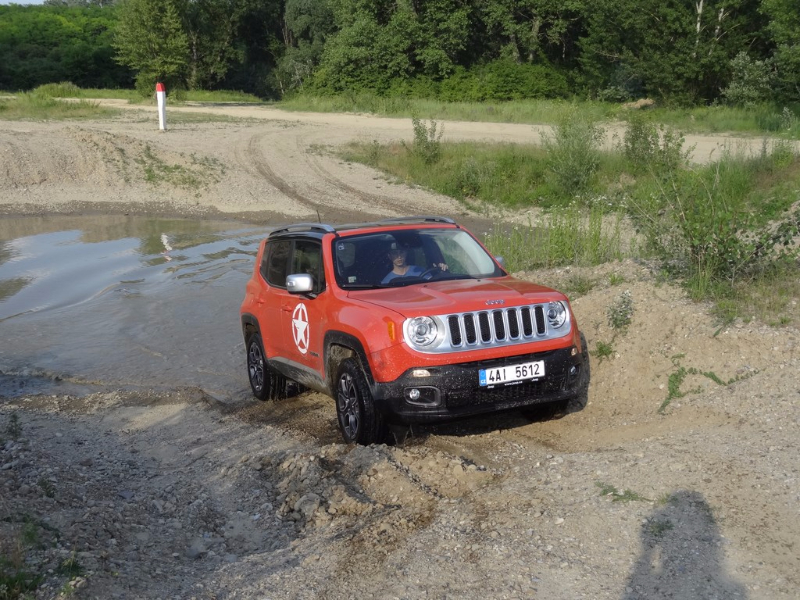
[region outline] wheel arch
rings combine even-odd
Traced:
[[[248,335],[254,333],[260,333],[260,327],[257,318],[253,315],[249,313],[245,313],[241,315],[242,334],[246,342]]]
[[[339,366],[344,359],[354,357],[360,365],[365,375],[368,385],[374,389],[375,381],[371,371],[367,354],[361,341],[353,335],[339,331],[329,331],[325,334],[324,345],[324,360],[326,383],[331,391],[331,395],[335,396],[335,378]]]

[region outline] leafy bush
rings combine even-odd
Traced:
[[[553,134],[544,136],[543,145],[547,151],[547,164],[556,184],[566,196],[573,197],[588,189],[600,161],[600,148],[603,141],[605,132],[597,123],[575,109],[567,111],[554,128]]]
[[[730,85],[721,92],[727,103],[731,105],[744,106],[756,104],[767,100],[770,96],[774,81],[774,72],[772,63],[769,59],[765,60],[754,60],[744,51],[740,51],[731,61],[732,75]]]
[[[656,172],[671,171],[688,164],[690,151],[683,148],[685,138],[679,133],[670,128],[656,125],[641,114],[635,113],[628,120],[623,141],[623,151],[627,160],[631,163],[635,171],[641,172],[650,171]]]
[[[438,99],[449,101],[504,101],[531,98],[565,98],[569,91],[565,76],[551,65],[541,64],[518,63],[511,60],[497,60],[482,66],[467,70],[462,67],[456,68],[453,74],[439,83]]]

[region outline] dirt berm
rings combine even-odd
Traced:
[[[557,287],[577,276],[593,280],[596,286],[572,303],[591,348],[613,341],[614,352],[602,360],[593,355],[589,401],[583,410],[555,418],[527,419],[517,412],[412,430],[402,444],[352,448],[339,443],[332,400],[312,392],[275,403],[212,399],[198,389],[139,392],[106,391],[87,396],[24,396],[0,399],[0,551],[11,565],[27,547],[25,569],[45,576],[33,597],[124,598],[378,598],[795,599],[800,588],[800,484],[798,480],[798,424],[800,401],[798,330],[753,321],[721,327],[709,316],[708,307],[691,302],[677,286],[655,279],[647,265],[625,262],[592,269],[565,269],[519,275]],[[221,214],[273,223],[320,217],[334,222],[408,213],[443,213],[479,226],[487,221],[446,198],[387,179],[365,167],[344,163],[325,150],[348,139],[389,139],[391,128],[369,128],[367,119],[337,115],[335,125],[304,117],[175,125],[168,133],[155,132],[152,116],[129,112],[124,118],[75,124],[7,122],[0,133],[0,202],[4,213],[134,212],[191,215]],[[607,311],[627,289],[633,300],[633,322],[622,332],[609,329]]]

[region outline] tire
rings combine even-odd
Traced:
[[[347,358],[341,362],[337,371],[335,396],[337,416],[340,430],[345,442],[367,445],[384,441],[387,431],[383,417],[377,410],[364,373],[358,362],[352,358]]]
[[[273,378],[266,363],[266,359],[260,334],[254,333],[247,337],[246,345],[248,378],[251,388],[253,394],[258,400],[265,401],[269,399],[272,391],[273,382]]]

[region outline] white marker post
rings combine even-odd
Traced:
[[[159,119],[159,129],[163,131],[166,130],[166,93],[164,84],[160,82],[156,84],[156,92],[158,109]]]

